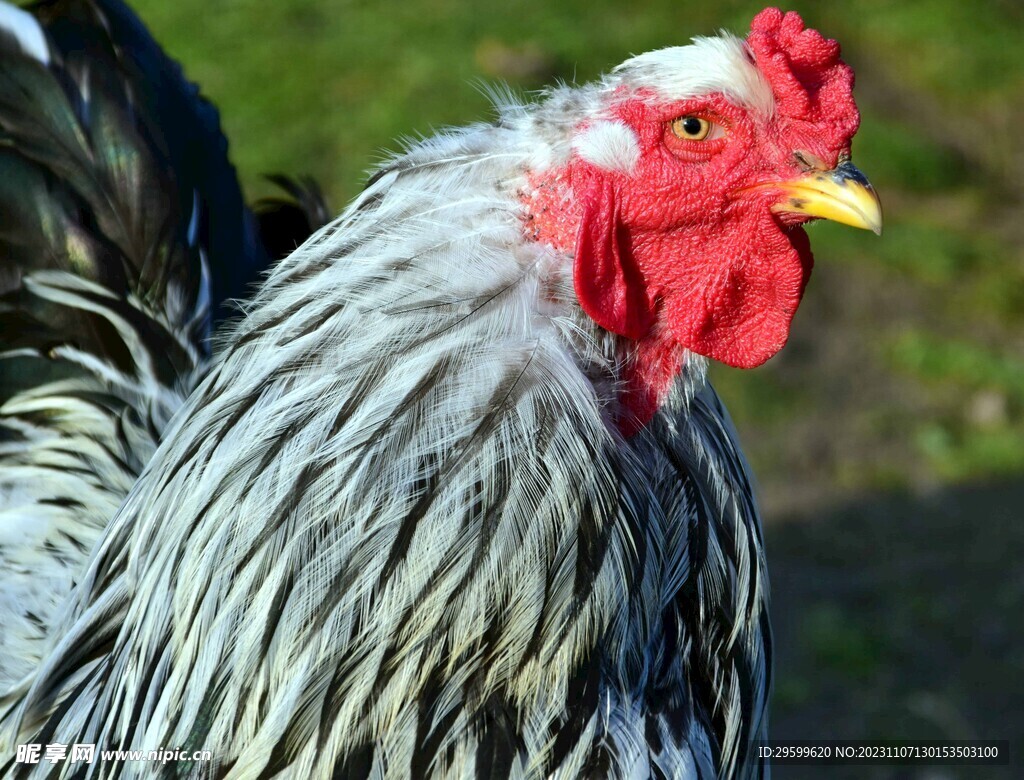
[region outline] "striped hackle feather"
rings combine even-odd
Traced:
[[[348,210],[275,268],[239,321],[227,328],[215,366],[184,405],[96,548],[42,666],[8,701],[11,741],[53,741],[151,749],[167,746],[212,750],[213,764],[176,766],[177,776],[313,778],[755,777],[764,774],[751,746],[764,732],[769,669],[766,578],[760,526],[747,473],[726,413],[705,380],[703,359],[686,354],[683,373],[650,424],[626,438],[610,420],[631,345],[594,325],[575,302],[571,256],[525,236],[522,199],[528,174],[567,159],[573,126],[599,112],[617,88],[664,75],[646,59],[589,87],[555,89],[533,106],[504,101],[498,121],[424,139],[385,166]],[[706,40],[698,59],[746,56],[736,38]],[[92,777],[151,775],[144,762],[91,766]],[[59,777],[61,765],[21,766],[12,776]],[[690,89],[719,89],[713,76]]]

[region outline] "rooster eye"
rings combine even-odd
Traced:
[[[712,123],[703,118],[695,116],[685,116],[676,119],[672,122],[671,127],[674,134],[681,139],[695,141],[701,141],[706,139],[712,131],[713,127]]]

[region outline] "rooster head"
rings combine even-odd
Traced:
[[[762,364],[783,347],[814,262],[803,223],[816,218],[827,218],[880,232],[880,205],[867,179],[850,162],[851,141],[859,125],[851,68],[840,59],[839,44],[804,26],[800,16],[770,8],[756,16],[746,41],[727,34],[637,56],[622,64],[602,83],[592,109],[574,127],[568,159],[533,190],[529,206],[537,236],[574,255],[574,285],[581,307],[599,326],[635,342],[629,406],[641,422],[653,413],[688,351],[744,369]]]

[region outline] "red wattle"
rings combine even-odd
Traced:
[[[574,285],[580,305],[594,321],[607,330],[632,339],[640,339],[647,334],[654,322],[654,314],[643,277],[634,259],[625,246],[620,233],[622,227],[613,186],[606,178],[591,175],[586,187],[578,191],[578,198],[583,205],[575,250],[574,269]]]

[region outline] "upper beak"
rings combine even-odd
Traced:
[[[882,220],[881,205],[876,193],[866,176],[849,161],[843,161],[835,169],[820,171],[816,170],[789,180],[764,185],[780,191],[780,199],[771,207],[774,213],[792,213],[828,219],[859,228],[869,229],[880,235],[882,231]]]

